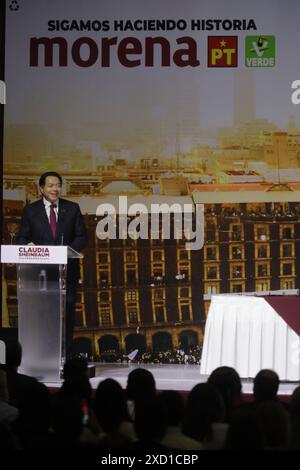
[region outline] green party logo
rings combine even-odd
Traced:
[[[262,36],[246,36],[245,41],[245,65],[248,67],[275,67],[275,36]]]

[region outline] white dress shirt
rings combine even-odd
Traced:
[[[44,197],[43,199],[43,204],[44,202],[46,213],[50,224],[50,207],[52,203],[46,199]],[[59,200],[52,204],[54,204],[57,206],[54,209],[54,210],[56,217],[56,222],[58,218],[58,208]]]

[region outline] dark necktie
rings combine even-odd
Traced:
[[[56,235],[56,229],[57,225],[56,218],[55,210],[54,209],[56,208],[56,204],[51,204],[50,207],[50,225],[53,236],[54,239]]]

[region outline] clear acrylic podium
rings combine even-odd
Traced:
[[[69,247],[63,246],[14,246],[8,245],[1,247],[1,262],[17,263],[18,307],[18,321],[19,341],[22,347],[22,360],[20,372],[35,377],[42,382],[58,382],[60,378],[60,371],[65,359],[65,324],[67,260],[71,258],[82,258],[83,256]]]

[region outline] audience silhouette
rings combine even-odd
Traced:
[[[253,382],[253,398],[251,402],[245,401],[240,377],[232,367],[222,366],[214,370],[205,383],[200,383],[193,387],[185,400],[178,391],[170,390],[158,392],[153,374],[146,368],[134,368],[128,375],[126,390],[113,378],[101,380],[94,394],[88,376],[88,365],[85,358],[74,357],[66,362],[63,371],[64,381],[58,392],[54,393],[34,378],[18,373],[22,358],[22,350],[18,341],[7,341],[7,363],[0,368],[0,450],[96,450],[100,451],[117,450],[136,452],[141,451],[164,453],[175,449],[196,451],[209,450],[267,450],[300,449],[300,387],[295,389],[288,406],[279,399],[278,394],[280,381],[277,372],[267,369],[259,371]]]

